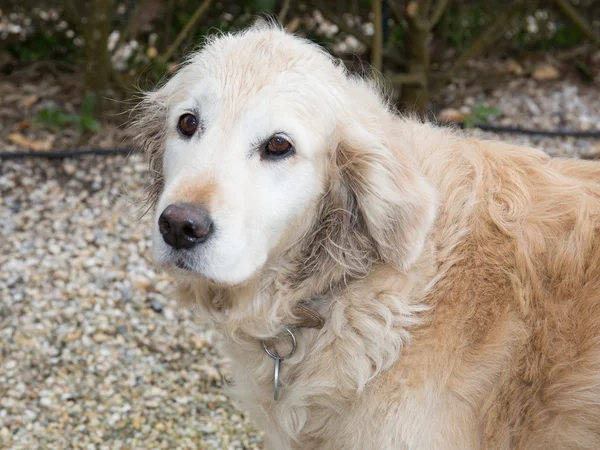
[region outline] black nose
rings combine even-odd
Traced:
[[[158,220],[159,229],[165,242],[175,249],[189,249],[196,245],[205,241],[213,231],[213,223],[207,211],[202,207],[184,203],[170,204],[162,213]]]

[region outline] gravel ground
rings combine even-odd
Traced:
[[[528,78],[516,78],[505,86],[496,89],[489,93],[481,93],[465,98],[460,105],[454,105],[461,113],[470,114],[478,103],[497,108],[500,114],[491,120],[491,124],[512,127],[518,127],[536,130],[567,130],[600,132],[600,77],[596,83],[583,84],[567,80],[560,80],[540,83]],[[480,138],[499,139],[537,148],[553,156],[568,157],[583,157],[589,159],[600,157],[600,139],[566,137],[560,139],[535,135],[525,135],[504,133],[498,134],[474,130],[470,132]],[[450,86],[445,94],[445,102],[452,102],[453,86]]]
[[[0,186],[0,382],[0,448],[29,449],[43,448],[130,449],[179,448],[225,449],[260,448],[260,435],[222,392],[222,374],[227,375],[227,363],[214,350],[214,333],[202,327],[189,310],[178,309],[172,299],[170,279],[154,271],[149,259],[150,233],[149,215],[137,223],[124,211],[129,204],[120,194],[137,190],[147,176],[145,166],[137,159],[86,157],[75,161],[1,161]]]
[[[150,217],[132,221],[123,192],[138,192],[148,173],[138,157],[87,157],[76,160],[54,161],[38,160],[0,161],[0,447],[19,449],[81,448],[92,449],[193,449],[261,448],[261,437],[241,411],[237,411],[221,390],[223,375],[228,376],[228,363],[214,350],[215,335],[187,310],[177,308],[171,296],[171,282],[165,275],[155,272],[149,259]],[[582,121],[596,128],[600,122],[600,111],[596,90],[579,90],[566,82],[559,90],[520,85],[511,90],[503,89],[484,99],[505,111],[504,123],[529,124],[550,129],[560,126],[581,128]],[[508,134],[499,138],[544,149],[554,155],[576,156],[600,151],[599,140],[536,138]],[[496,137],[490,133],[473,132],[479,136]],[[554,117],[565,117],[562,125]]]

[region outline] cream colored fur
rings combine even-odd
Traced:
[[[371,83],[349,75],[319,47],[270,26],[255,26],[244,33],[214,37],[162,88],[145,96],[136,124],[139,144],[149,153],[155,173],[153,199],[157,216],[167,204],[180,200],[207,204],[221,232],[210,246],[187,256],[191,271],[173,268],[174,257],[155,230],[155,254],[158,264],[175,272],[184,301],[199,306],[224,335],[224,352],[232,359],[234,378],[231,393],[265,430],[267,443],[274,449],[600,449],[600,164],[550,158],[537,150],[480,140],[397,116]],[[279,336],[284,325],[294,324],[293,306],[310,298],[326,320],[323,330],[297,329],[298,352],[283,363],[281,399],[273,401],[273,361],[263,352],[259,339]],[[268,166],[251,155],[258,128],[262,134],[290,131],[298,154]],[[203,135],[184,143],[174,132],[183,103],[196,101],[205,125]]]

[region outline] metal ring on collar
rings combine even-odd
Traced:
[[[284,328],[290,336],[292,341],[292,349],[287,355],[283,356],[279,355],[276,350],[275,346],[273,346],[273,352],[270,351],[267,346],[265,341],[261,340],[262,345],[265,352],[273,359],[277,359],[284,360],[290,358],[295,353],[297,346],[297,342],[294,334],[288,327],[284,327]]]

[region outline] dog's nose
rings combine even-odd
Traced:
[[[202,207],[184,203],[179,203],[167,206],[158,219],[158,226],[165,242],[175,249],[189,249],[200,243],[205,242],[213,230],[213,223],[207,211]]]

